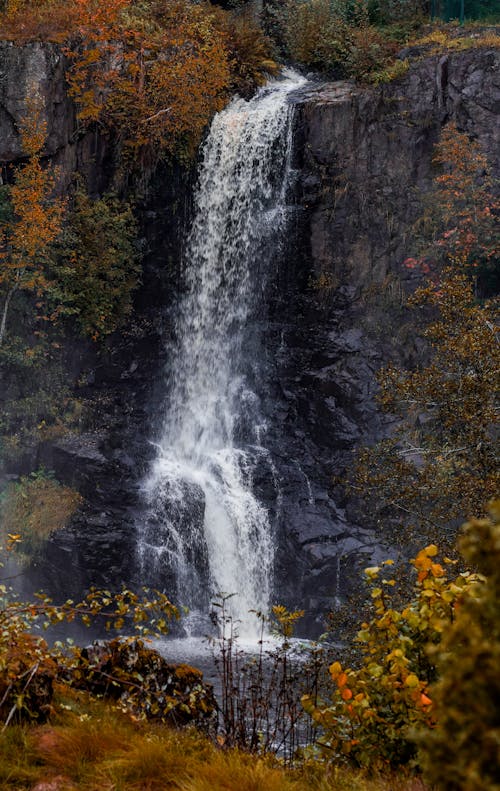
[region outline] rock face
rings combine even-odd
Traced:
[[[444,123],[450,120],[479,140],[498,173],[500,88],[498,82],[499,51],[478,49],[416,61],[404,78],[378,88],[362,89],[351,83],[313,84],[296,96],[295,165],[297,173],[294,218],[289,230],[289,247],[269,289],[269,318],[264,327],[266,351],[263,399],[269,429],[266,440],[276,470],[275,481],[256,470],[255,486],[274,519],[279,545],[275,600],[303,607],[314,615],[337,605],[357,583],[359,567],[387,555],[378,537],[355,522],[351,502],[340,495],[332,480],[349,466],[354,446],[380,437],[385,428],[374,403],[375,372],[388,353],[410,362],[419,355],[402,303],[409,277],[400,263],[411,251],[411,225],[420,213],[420,193],[428,190],[432,179],[432,151]],[[168,367],[162,337],[169,332],[169,311],[175,303],[183,227],[189,215],[193,173],[161,167],[148,176],[139,212],[145,255],[142,285],[136,296],[134,320],[98,350],[76,340],[72,351],[71,380],[97,404],[86,433],[39,446],[24,467],[46,464],[62,481],[75,485],[86,498],[85,508],[69,528],[53,538],[34,580],[70,596],[92,583],[109,585],[134,579],[135,524],[140,506],[140,482],[154,451],[150,443],[157,412],[162,409],[163,373]],[[35,44],[20,48],[4,43],[0,45],[0,161],[4,168],[21,156],[18,131],[28,94],[36,89],[42,95],[49,132],[46,154],[62,169],[61,189],[65,190],[76,168],[84,173],[92,190],[99,192],[118,182],[113,141],[101,134],[78,132],[74,108],[65,90],[64,60],[55,46]]]
[[[64,193],[77,170],[85,177],[92,192],[98,192],[108,188],[113,174],[112,147],[106,136],[81,129],[77,123],[74,103],[68,95],[65,76],[68,63],[56,44],[33,42],[20,47],[10,42],[0,42],[0,163],[3,167],[23,157],[20,133],[21,122],[35,105],[40,113],[40,119],[47,123],[47,138],[44,152],[59,169],[59,190]]]
[[[139,199],[136,211],[140,229],[139,247],[143,253],[142,283],[134,296],[134,313],[126,326],[98,346],[68,334],[65,351],[67,384],[79,400],[92,405],[82,432],[32,446],[4,473],[25,474],[41,466],[54,471],[58,479],[79,489],[86,502],[68,529],[55,536],[47,548],[46,556],[38,559],[30,572],[26,589],[44,587],[62,596],[77,596],[91,584],[114,586],[131,579],[134,572],[135,522],[139,485],[154,450],[149,442],[155,417],[162,404],[163,389],[160,372],[165,370],[163,337],[168,330],[168,308],[175,302],[183,231],[189,214],[194,169],[161,164],[154,170],[137,175],[134,187]],[[18,47],[9,42],[0,42],[0,182],[11,182],[14,167],[22,158],[20,130],[34,97],[48,128],[44,155],[57,169],[57,189],[64,195],[78,170],[93,195],[110,190],[126,195],[128,177],[117,167],[117,145],[112,135],[80,127],[73,101],[68,97],[66,77],[67,63],[56,44],[36,43]]]
[[[500,108],[499,51],[479,49],[443,56],[435,56],[414,64],[404,79],[374,89],[362,89],[348,82],[314,86],[297,96],[295,145],[298,176],[295,234],[275,286],[268,345],[274,351],[269,378],[271,383],[270,442],[282,484],[283,506],[278,518],[282,541],[279,593],[288,591],[289,601],[313,613],[335,606],[356,584],[360,566],[379,560],[391,550],[380,548],[381,539],[356,524],[351,501],[342,497],[333,479],[349,467],[356,444],[373,442],[385,429],[374,402],[375,372],[389,357],[411,364],[422,354],[411,326],[412,316],[402,307],[410,276],[401,263],[412,251],[411,227],[421,212],[422,194],[429,190],[433,176],[432,155],[443,125],[451,120],[480,143],[496,173],[500,173],[498,115]]]
[[[498,173],[498,152],[500,145],[500,129],[497,121],[500,110],[499,52],[487,48],[430,58],[413,65],[406,77],[375,89],[361,90],[348,82],[322,86],[309,92],[300,103],[303,203],[309,206],[308,230],[304,242],[308,244],[313,274],[330,273],[339,283],[365,290],[372,284],[381,284],[390,272],[402,276],[398,264],[408,251],[408,231],[419,212],[420,192],[428,190],[432,174],[432,152],[443,124],[452,121],[478,141]]]

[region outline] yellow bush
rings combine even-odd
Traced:
[[[415,575],[414,597],[405,607],[393,607],[393,591],[397,581],[387,573],[390,560],[382,566],[365,569],[372,589],[373,616],[358,633],[357,640],[361,647],[362,659],[359,669],[345,668],[337,660],[329,668],[334,686],[330,703],[317,703],[307,696],[303,700],[304,707],[322,731],[318,744],[320,752],[329,759],[379,769],[389,766],[397,767],[415,760],[417,749],[414,734],[434,728],[435,722],[433,699],[428,687],[435,679],[435,668],[427,653],[428,644],[439,644],[465,597],[482,590],[482,577],[467,572],[450,579],[446,563],[439,563],[437,546],[430,545],[418,553],[412,563]]]

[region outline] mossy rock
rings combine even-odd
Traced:
[[[72,672],[72,684],[78,688],[85,689],[93,694],[120,701],[137,715],[153,720],[165,721],[177,726],[194,725],[206,731],[215,722],[217,714],[217,704],[211,685],[204,682],[202,672],[186,664],[170,664],[156,651],[145,646],[141,640],[128,641],[117,638],[109,641],[95,643],[81,651],[78,665]]]

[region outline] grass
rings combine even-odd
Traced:
[[[108,703],[89,698],[84,693],[66,692],[57,694],[55,708],[50,723],[40,727],[12,726],[0,735],[0,791],[31,791],[40,783],[51,791],[426,791],[419,780],[400,777],[366,778],[363,774],[347,769],[325,767],[312,760],[302,768],[294,771],[283,769],[275,758],[254,756],[233,750],[222,750],[194,730],[176,731],[165,726],[151,725],[135,721]]]
[[[410,42],[410,46],[430,46],[429,50],[426,55],[446,51],[454,52],[477,48],[500,48],[500,37],[496,28],[481,28],[476,25],[469,25],[462,27],[452,24],[440,24],[436,25],[431,31],[424,36]]]

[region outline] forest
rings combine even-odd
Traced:
[[[228,0],[0,0],[0,789],[35,791],[493,791],[500,788],[500,512],[497,421],[500,360],[498,321],[500,213],[498,143],[500,20],[496,0]]]

